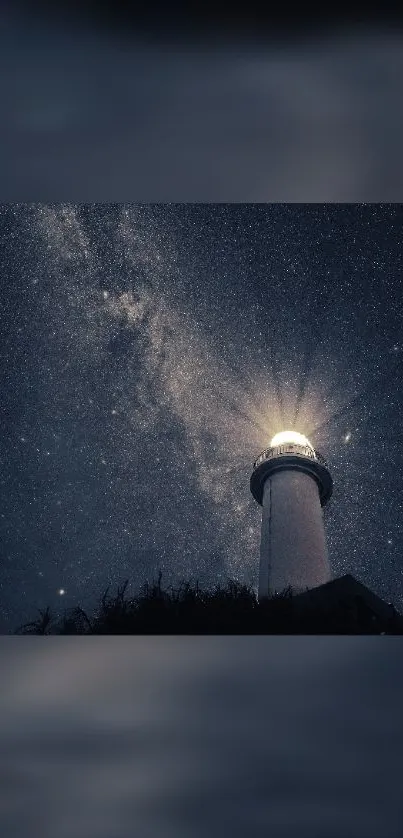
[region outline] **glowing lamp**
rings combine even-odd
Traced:
[[[283,431],[276,434],[272,439],[270,443],[270,447],[274,447],[285,444],[293,444],[305,446],[311,448],[313,452],[314,450],[312,445],[309,441],[304,435],[294,431]]]

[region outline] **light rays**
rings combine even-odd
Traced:
[[[368,398],[376,392],[377,408],[380,395],[387,385],[394,377],[399,369],[403,370],[403,360],[399,359],[387,373],[383,372],[375,378],[371,380],[369,384],[361,389],[358,393],[338,410],[334,412],[321,424],[312,428],[310,432],[312,436],[317,434],[330,425],[337,423],[348,414],[351,415],[355,407],[360,403],[363,408],[365,405],[366,417],[366,422],[370,420],[371,405],[368,405]]]
[[[322,340],[322,337],[314,325],[312,325],[309,336],[309,340],[306,340],[305,345],[304,361],[295,405],[295,409],[291,427],[295,428],[306,391],[309,382],[309,378],[313,368],[313,363],[315,355]],[[312,336],[319,338],[318,343],[315,347],[312,343]]]
[[[276,366],[275,355],[271,342],[270,345],[270,362],[271,370],[275,388],[275,393],[277,402],[277,406],[280,416],[281,425],[284,426],[284,411],[282,391],[281,380],[277,373]]]

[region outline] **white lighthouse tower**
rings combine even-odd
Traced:
[[[319,586],[331,580],[331,575],[326,544],[322,509],[332,494],[333,484],[329,470],[323,458],[313,447],[306,437],[293,431],[284,431],[273,438],[268,448],[255,461],[249,487],[254,498],[262,507],[261,543],[259,585],[259,599],[289,587],[296,593]]]

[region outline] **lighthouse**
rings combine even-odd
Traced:
[[[331,496],[333,488],[333,481],[328,467],[323,457],[303,435],[292,431],[283,431],[272,438],[269,448],[263,451],[254,463],[249,485],[253,496],[262,507],[261,539],[259,581],[259,599],[278,593],[289,587],[296,593],[317,587],[331,580],[331,573],[328,556],[323,517],[323,508]]]

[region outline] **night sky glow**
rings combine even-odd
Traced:
[[[334,494],[324,512],[330,559],[334,576],[349,572],[399,608],[403,608],[402,523],[403,500],[401,403],[403,392],[403,205],[262,204],[58,205],[17,205],[0,206],[2,300],[1,313],[1,504],[0,629],[5,632],[34,617],[36,610],[49,604],[55,613],[78,604],[91,609],[107,585],[117,586],[129,577],[131,593],[162,571],[165,584],[197,579],[208,588],[231,577],[257,587],[261,512],[248,490],[252,463],[277,432],[292,429],[305,435],[327,460],[334,480]]]

